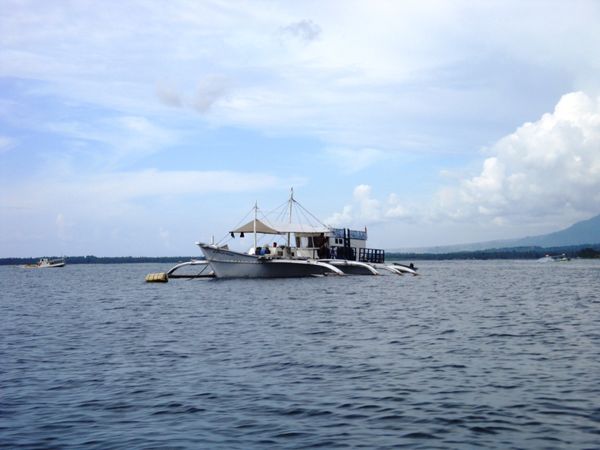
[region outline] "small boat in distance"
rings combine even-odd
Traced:
[[[538,259],[537,261],[542,263],[553,262],[564,262],[569,261],[572,259],[569,257],[564,253],[560,255],[546,255],[543,257]]]
[[[37,263],[33,264],[27,264],[21,267],[28,268],[55,268],[64,267],[66,263],[65,262],[64,258],[53,259],[45,258],[41,258]]]

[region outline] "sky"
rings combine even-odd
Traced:
[[[159,0],[55,1],[0,0],[0,257],[33,257],[47,255],[145,256],[200,255],[194,243],[223,237],[257,204],[267,211],[286,201],[293,186],[297,201],[328,225],[368,229],[370,248],[399,249],[513,238],[551,232],[600,213],[600,3],[595,1],[311,1]]]

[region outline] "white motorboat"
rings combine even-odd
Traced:
[[[253,209],[254,218],[245,224],[230,231],[229,235],[232,240],[236,236],[244,238],[246,234],[253,234],[254,244],[247,253],[231,250],[227,245],[219,244],[196,243],[202,251],[211,270],[216,278],[266,278],[299,277],[331,275],[379,275],[385,273],[401,275],[407,271],[395,266],[384,264],[385,252],[380,249],[371,249],[366,247],[367,231],[334,228],[326,226],[296,201],[292,190],[289,200],[280,207],[278,218],[283,218],[281,208],[288,218],[284,223],[271,220],[265,216],[259,219],[259,210],[256,204]],[[293,223],[295,209],[297,217],[312,218],[312,223]],[[269,236],[270,243],[259,247],[257,235]],[[285,242],[271,242],[274,238]],[[278,214],[276,209],[272,215]]]
[[[566,262],[571,260],[571,258],[569,257],[564,253],[560,255],[546,255],[543,257],[538,259],[537,261],[542,263],[553,262]]]
[[[27,268],[55,268],[64,267],[66,263],[65,262],[64,258],[54,259],[45,258],[41,258],[37,263],[33,264],[27,264],[22,267]]]

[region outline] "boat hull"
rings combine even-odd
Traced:
[[[319,276],[329,274],[343,274],[340,270],[328,264],[310,260],[271,259],[242,253],[220,248],[213,245],[199,243],[198,244],[217,278],[285,278]]]

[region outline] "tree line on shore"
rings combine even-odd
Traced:
[[[91,255],[85,256],[72,256],[64,257],[67,264],[119,264],[142,263],[175,263],[187,261],[194,259],[202,259],[198,257],[184,256],[162,257],[135,257],[131,256],[119,257],[99,257]],[[34,258],[0,258],[0,265],[15,265],[32,264],[38,262],[40,257]],[[62,257],[54,256],[49,259],[64,258]]]
[[[564,255],[571,258],[578,258],[593,259],[600,258],[600,244],[545,248],[541,247],[521,247],[444,253],[416,253],[386,252],[386,260],[480,260],[503,259],[538,259],[548,255]],[[142,263],[176,263],[203,258],[187,256],[159,257],[135,257],[131,256],[119,257],[99,257],[91,255],[77,256],[63,257],[68,264],[119,264]],[[20,265],[36,263],[41,257],[34,258],[0,258],[0,265]]]
[[[445,253],[414,253],[386,252],[386,259],[413,260],[481,260],[504,259],[538,259],[548,255],[564,255],[570,258],[574,258],[593,259],[600,258],[600,244],[559,247],[520,247],[493,249],[474,251],[451,252]]]

